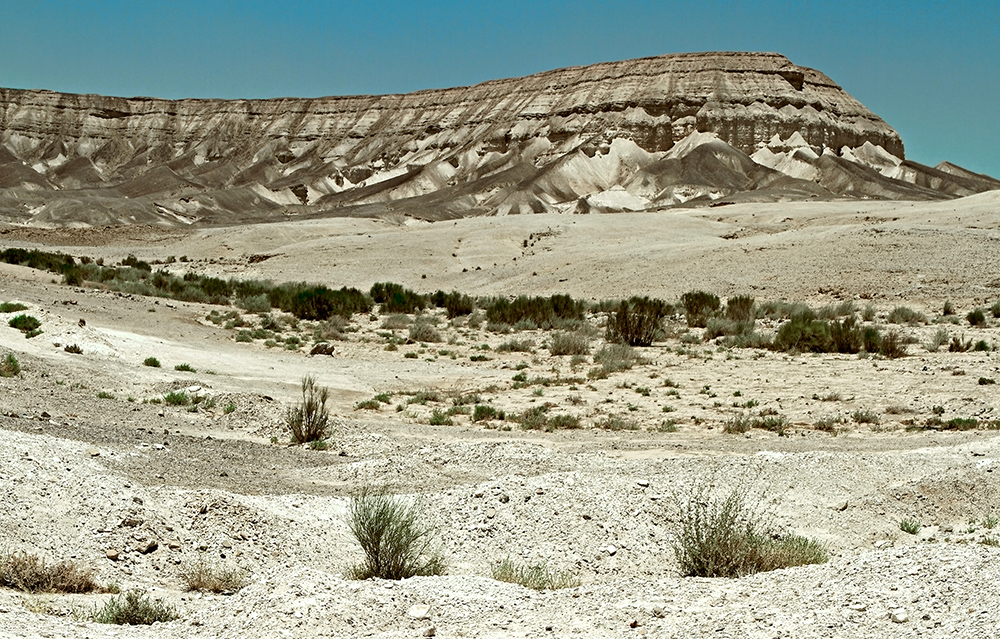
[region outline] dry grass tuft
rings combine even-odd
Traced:
[[[48,563],[43,559],[35,555],[23,552],[4,552],[0,557],[0,585],[30,593],[84,593],[101,590],[91,570],[82,568],[72,561],[66,561],[55,563]]]

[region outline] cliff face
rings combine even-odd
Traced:
[[[766,53],[708,53],[672,55],[564,69],[472,86],[399,95],[255,100],[161,100],[0,89],[0,213],[11,219],[42,224],[135,222],[172,223],[226,223],[294,214],[380,215],[394,210],[431,219],[469,214],[539,211],[577,205],[581,198],[622,187],[644,166],[661,160],[680,142],[707,132],[744,157],[767,148],[780,155],[782,141],[798,140],[817,155],[870,145],[902,161],[904,145],[895,131],[820,72],[793,64],[781,55]],[[643,196],[648,204],[667,205],[686,198],[675,188],[669,198]]]

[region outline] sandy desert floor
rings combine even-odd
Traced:
[[[993,193],[945,203],[835,203],[731,206],[656,214],[519,216],[414,224],[399,220],[309,220],[256,226],[178,231],[137,228],[90,230],[1,229],[2,246],[41,247],[116,261],[131,253],[147,261],[186,256],[169,268],[214,275],[312,281],[367,289],[375,281],[395,281],[420,291],[456,290],[475,295],[568,293],[592,301],[641,294],[672,300],[692,289],[822,305],[851,301],[874,308],[879,325],[898,304],[923,312],[929,323],[894,326],[914,339],[903,359],[785,353],[722,347],[676,321],[667,322],[668,338],[640,351],[641,362],[601,380],[587,375],[594,361],[548,354],[549,331],[500,333],[439,317],[440,343],[406,343],[407,329],[386,327],[386,315],[356,316],[331,357],[235,341],[235,332],[205,319],[216,307],[61,285],[50,274],[0,264],[0,301],[21,301],[42,323],[43,334],[28,340],[0,314],[0,355],[15,354],[22,374],[0,380],[0,547],[91,566],[102,582],[143,589],[178,606],[179,621],[124,629],[86,622],[87,613],[111,595],[31,595],[0,588],[0,636],[339,637],[649,636],[654,637],[994,637],[1000,620],[997,609],[1000,430],[927,430],[928,419],[974,418],[985,426],[1000,418],[996,386],[980,381],[1000,378],[997,351],[956,353],[926,348],[939,330],[1000,347],[1000,320],[973,329],[964,313],[1000,300],[1000,195]],[[670,545],[676,530],[675,497],[696,481],[753,486],[781,529],[819,539],[830,550],[830,562],[730,580],[680,577]],[[345,568],[360,556],[343,519],[350,493],[367,484],[421,496],[449,563],[448,575],[395,582],[346,580]],[[329,388],[334,426],[327,451],[288,446],[283,417],[307,373]],[[490,566],[508,557],[572,572],[583,582],[579,588],[538,592],[491,579]],[[579,430],[526,431],[509,421],[474,422],[465,410],[480,402],[514,415],[538,406],[580,418]],[[250,583],[232,596],[185,592],[181,572],[201,560],[245,569]],[[726,421],[753,410],[786,416],[784,432],[723,433]],[[154,403],[170,391],[206,397],[194,407]],[[591,353],[602,345],[601,316],[592,316]],[[899,529],[904,518],[922,523],[917,535]],[[507,352],[498,347],[515,339],[528,350]],[[621,431],[598,427],[610,419],[629,426]],[[431,426],[435,412],[453,422]],[[949,299],[958,314],[940,316]],[[357,406],[381,394],[372,409]],[[152,355],[162,368],[142,365]]]

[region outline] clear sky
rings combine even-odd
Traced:
[[[777,51],[801,65],[821,70],[900,132],[911,160],[933,165],[944,159],[1000,178],[1000,0],[970,0],[966,2],[817,0],[758,2],[619,0],[531,1],[374,0],[343,2],[332,0],[0,0],[0,86],[125,96],[242,98],[392,93],[469,84],[568,66],[678,52],[725,50]]]

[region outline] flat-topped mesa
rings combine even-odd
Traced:
[[[68,157],[87,156],[113,172],[138,153],[149,152],[146,161],[166,160],[198,146],[206,157],[255,155],[264,143],[276,140],[288,145],[292,153],[309,146],[325,159],[350,164],[384,158],[388,163],[419,148],[457,151],[474,143],[488,143],[498,149],[546,137],[554,154],[595,135],[630,139],[648,151],[664,151],[693,131],[714,132],[726,143],[751,154],[775,135],[786,138],[798,131],[812,147],[838,149],[870,142],[901,158],[904,151],[898,133],[820,72],[793,64],[776,53],[698,53],[669,55],[556,70],[524,77],[491,81],[467,87],[422,91],[400,95],[251,100],[121,98],[0,89],[0,140],[29,165],[52,158],[51,144],[59,141]]]
[[[127,224],[234,224],[286,218],[291,215],[416,217],[431,220],[517,213],[646,210],[727,202],[849,198],[936,199],[959,197],[999,187],[998,181],[946,164],[933,168],[905,160],[900,135],[822,73],[798,66],[776,53],[700,53],[670,55],[568,68],[463,87],[391,95],[245,100],[122,98],[0,88],[0,220],[43,226]]]

